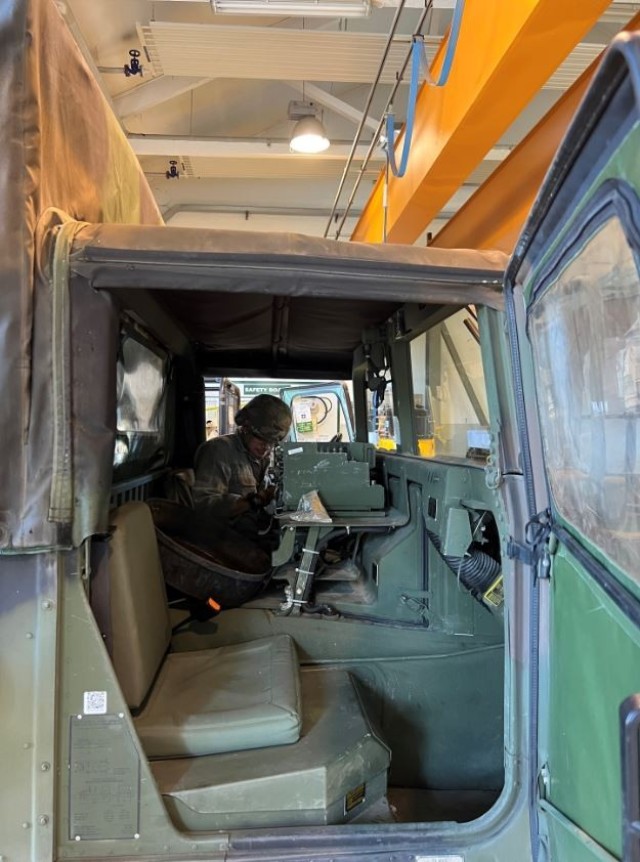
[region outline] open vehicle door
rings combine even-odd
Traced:
[[[532,743],[538,760],[537,807],[533,820],[534,858],[562,860],[640,859],[639,805],[638,700],[634,695],[640,691],[640,254],[640,173],[638,169],[640,38],[625,36],[614,43],[557,157],[515,254],[508,276],[508,307],[529,505],[528,547],[512,548],[513,555],[537,568],[531,647],[539,667],[533,671],[532,709],[537,710]]]

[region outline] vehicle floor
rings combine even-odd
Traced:
[[[499,791],[473,790],[435,790],[411,788],[389,787],[388,792],[389,802],[397,822],[425,822],[446,821],[467,822],[475,819],[485,813],[493,806],[499,795]]]
[[[191,624],[173,638],[174,650],[213,648],[279,634],[289,634],[295,642],[301,667],[349,671],[372,723],[393,753],[389,783],[398,787],[425,787],[472,788],[494,792],[503,786],[504,649],[502,643],[483,637],[461,637],[431,630],[375,624],[353,619],[336,619],[304,615],[296,617],[278,615],[264,609],[244,608],[226,611],[206,624]]]
[[[476,819],[488,811],[499,797],[499,791],[473,790],[436,790],[400,787],[389,787],[386,796],[370,807],[352,823],[389,823],[466,822]]]

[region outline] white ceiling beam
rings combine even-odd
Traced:
[[[132,89],[115,96],[113,100],[118,115],[122,118],[143,112],[208,83],[212,79],[200,77],[161,76],[148,80]]]
[[[272,141],[264,139],[223,139],[179,137],[155,135],[129,135],[128,139],[137,156],[158,156],[170,158],[180,155],[185,158],[244,158],[251,159],[289,156],[293,158],[301,158],[301,154],[291,152],[287,141]],[[350,143],[333,143],[329,150],[310,158],[335,159],[346,159],[350,150]],[[508,146],[498,145],[489,150],[485,156],[485,161],[502,161],[508,156],[512,148]],[[364,158],[368,149],[368,144],[362,143],[356,150],[355,159]],[[382,161],[386,157],[381,149],[374,152],[372,159]]]
[[[330,110],[334,113],[347,119],[357,125],[359,124],[362,118],[362,112],[351,105],[336,97],[329,93],[325,90],[313,84],[305,84],[289,81],[284,82],[299,93],[303,93],[305,97],[309,97],[311,101],[317,102]],[[378,130],[379,121],[369,117],[365,120],[365,127],[369,128],[374,132]]]
[[[283,141],[194,138],[147,135],[129,135],[128,139],[137,156],[158,156],[173,158],[177,156],[193,158],[281,158],[285,156],[298,159],[307,158],[330,160],[343,160],[347,158],[351,148],[349,143],[333,143],[329,149],[318,155],[306,156],[291,152],[288,141]],[[367,143],[358,146],[355,158],[364,158],[368,149]],[[380,151],[372,157],[378,160],[384,160],[384,154]]]

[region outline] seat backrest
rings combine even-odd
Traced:
[[[139,707],[146,697],[169,645],[171,636],[171,628],[165,587],[153,521],[147,504],[135,501],[124,504],[111,513],[112,537],[109,543],[109,601],[111,621],[112,659],[117,676],[130,709]]]

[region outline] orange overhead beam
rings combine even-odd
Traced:
[[[517,116],[610,4],[610,0],[494,0],[467,0],[452,68],[447,84],[440,89],[423,85],[418,95],[413,137],[407,170],[403,178],[390,177],[387,197],[386,242],[413,243]],[[384,242],[384,175],[382,171],[352,235],[354,241]],[[432,76],[437,76],[444,54],[442,46],[432,65]],[[396,147],[397,154],[401,152],[404,138],[401,134]]]
[[[601,60],[601,54],[534,128],[496,169],[484,183],[436,236],[431,245],[444,248],[498,249],[511,254],[549,166],[585,92]],[[640,28],[640,12],[623,29],[632,30]]]

